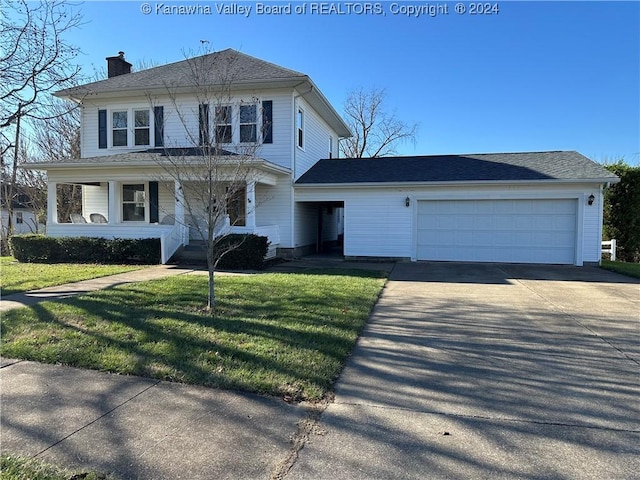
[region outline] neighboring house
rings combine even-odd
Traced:
[[[45,226],[37,221],[37,216],[32,205],[29,196],[23,193],[18,193],[13,197],[11,208],[12,212],[13,234],[38,233],[44,231]],[[3,238],[7,237],[9,225],[9,211],[6,200],[3,195],[1,203],[0,221],[1,229],[1,233]]]
[[[223,106],[226,115],[210,112],[217,109],[201,104],[187,74],[192,65],[187,60],[132,73],[123,55],[108,58],[109,79],[57,92],[57,96],[78,102],[82,106],[81,158],[29,166],[47,171],[49,196],[48,235],[123,238],[161,237],[164,263],[177,249],[195,239],[193,225],[200,221],[197,215],[185,215],[184,198],[193,194],[192,186],[162,177],[161,160],[173,150],[195,148],[193,131],[223,137],[229,151],[249,140],[262,144],[250,163],[254,174],[248,177],[239,205],[227,206],[229,220],[223,232],[250,232],[269,237],[272,255],[296,256],[320,250],[323,244],[344,237],[344,256],[410,259],[583,264],[600,260],[603,187],[618,178],[577,152],[350,159],[338,159],[338,141],[351,134],[346,124],[308,76],[229,49],[196,59],[212,71],[223,68],[232,69],[231,99]],[[83,214],[74,220],[85,223],[57,223],[55,191],[60,182],[83,185]]]

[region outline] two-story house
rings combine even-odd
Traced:
[[[242,161],[247,171],[238,201],[210,207],[224,209],[228,219],[218,232],[250,232],[269,237],[271,255],[294,256],[314,251],[344,232],[344,256],[436,260],[580,264],[599,262],[602,225],[602,188],[618,178],[577,152],[547,152],[354,159],[339,159],[339,139],[352,135],[347,125],[308,76],[229,49],[192,59],[134,72],[122,54],[108,58],[108,79],[57,92],[57,96],[79,103],[82,109],[81,158],[29,166],[48,171],[48,235],[118,238],[162,238],[163,261],[197,236],[198,226],[207,213],[207,204],[200,213],[184,207],[197,190],[196,183],[169,176],[163,164],[173,154],[195,169],[202,158],[196,148],[209,141],[223,147],[218,153],[231,173],[235,163]],[[83,212],[66,223],[58,223],[56,192],[58,183],[83,185]]]

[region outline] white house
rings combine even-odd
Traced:
[[[269,237],[272,254],[295,257],[319,249],[324,242],[335,240],[344,232],[344,256],[433,260],[582,264],[600,261],[603,187],[618,178],[577,152],[555,152],[358,159],[338,159],[338,140],[351,135],[349,128],[308,76],[229,49],[195,58],[133,73],[123,54],[108,58],[109,79],[57,92],[58,96],[82,105],[81,158],[29,166],[47,171],[49,198],[47,235],[57,236],[96,236],[110,238],[162,238],[163,262],[194,238],[194,228],[201,219],[185,213],[185,198],[194,195],[194,186],[163,175],[162,159],[177,151],[196,166],[200,158],[193,149],[209,135],[224,145],[225,160],[230,172],[241,157],[251,170],[237,205],[226,205],[229,220],[219,232],[250,232]],[[75,220],[87,223],[57,223],[56,184],[67,183],[83,185],[83,213]],[[203,89],[229,89],[224,104],[203,104],[197,92]],[[195,62],[202,67],[197,86],[189,76]],[[253,144],[260,145],[250,156],[232,155]],[[233,80],[222,86],[221,77]]]

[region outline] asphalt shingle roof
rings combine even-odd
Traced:
[[[602,179],[616,181],[617,177],[601,166],[575,151],[551,151],[539,152],[421,156],[399,157],[385,157],[369,159],[322,159],[296,181],[297,185],[379,183],[469,182],[478,181],[506,181],[585,180]]]
[[[156,67],[150,68],[63,90],[56,92],[58,96],[66,96],[83,95],[89,93],[95,94],[125,90],[176,87],[187,87],[195,85],[194,81],[197,77],[199,85],[227,85],[232,82],[236,83],[269,81],[301,78],[308,78],[305,74],[276,65],[231,49],[221,51]]]

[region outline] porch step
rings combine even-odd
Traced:
[[[204,242],[200,241],[191,241],[190,244],[181,248],[173,255],[172,260],[179,264],[189,264],[206,265],[207,262],[206,257],[206,250]]]

